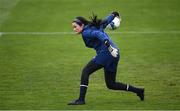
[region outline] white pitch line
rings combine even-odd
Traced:
[[[0,32],[0,35],[68,35],[71,34],[69,35],[74,34],[76,33],[72,32]]]
[[[180,34],[180,31],[125,31],[123,32],[110,32],[110,34]]]
[[[72,35],[76,33],[72,32],[0,32],[0,36],[5,35]],[[126,31],[120,32],[110,31],[112,32],[108,31],[106,32],[109,34],[180,34],[180,31]]]

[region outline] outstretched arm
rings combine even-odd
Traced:
[[[101,25],[100,27],[104,29],[105,29],[108,24],[112,22],[112,21],[117,15],[119,18],[119,13],[117,12],[112,12],[111,14],[106,17],[106,18],[102,20]]]

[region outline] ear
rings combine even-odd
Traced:
[[[84,24],[83,23],[80,27],[83,29],[84,28]]]

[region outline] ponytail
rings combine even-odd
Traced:
[[[101,24],[102,20],[97,18],[97,14],[96,16],[93,12],[93,14],[90,18],[91,22],[90,20],[90,26],[94,26],[99,29]]]

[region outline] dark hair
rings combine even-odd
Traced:
[[[90,24],[88,23],[90,22],[83,17],[79,16],[75,18],[76,19],[72,21],[75,22],[79,25],[82,26],[82,24],[86,25]]]
[[[100,27],[100,23],[101,25],[102,20],[97,18],[97,15],[93,14],[90,18],[90,21],[89,21],[83,17],[80,16],[76,17],[76,19],[72,22],[75,22],[79,25],[81,26],[82,24],[87,25],[91,26],[89,27],[94,26],[99,29]]]
[[[91,22],[90,21],[90,26],[94,26],[99,29],[102,21],[101,19],[98,19],[97,15],[93,14],[90,18]]]

